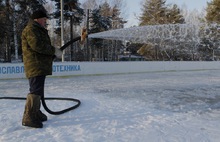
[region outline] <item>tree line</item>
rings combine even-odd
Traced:
[[[218,53],[219,41],[218,26],[220,19],[219,8],[220,10],[220,0],[213,0],[207,3],[204,16],[201,14],[196,15],[188,12],[187,10],[181,9],[175,4],[167,4],[166,0],[143,0],[143,3],[140,7],[142,12],[137,17],[139,21],[139,26],[166,24],[183,24],[197,21],[199,23],[206,23],[214,26],[205,29],[209,36],[207,36],[203,31],[201,42],[196,45],[191,43],[181,44],[178,43],[172,44],[163,43],[155,45],[151,43],[147,44],[137,44],[129,42],[99,39],[88,39],[83,47],[76,42],[65,50],[65,61],[119,61],[119,55],[134,55],[143,57],[146,60],[219,60]],[[21,34],[23,29],[26,25],[32,12],[38,9],[43,9],[47,11],[50,17],[48,24],[48,30],[51,37],[52,44],[56,47],[60,47],[62,43],[60,39],[61,34],[60,19],[60,0],[0,0],[0,62],[22,62],[21,39]],[[77,0],[64,0],[64,43],[65,43],[79,35],[81,27],[87,27],[89,33],[95,33],[114,29],[123,28],[127,22],[123,12],[124,8],[126,8],[126,1],[122,0],[105,0],[101,1],[95,0],[86,0],[82,3]]]

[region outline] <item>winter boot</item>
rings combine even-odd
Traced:
[[[41,121],[38,117],[38,115],[40,108],[40,99],[41,97],[37,95],[32,94],[28,94],[27,97],[26,101],[24,115],[23,113],[22,125],[25,126],[37,128],[42,128],[43,126],[42,122]]]

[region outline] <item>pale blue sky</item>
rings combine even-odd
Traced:
[[[129,14],[128,15],[128,19],[127,17],[128,23],[127,22],[126,27],[129,27],[133,25],[137,25],[138,20],[135,18],[135,14],[138,15],[140,15],[141,9],[142,7],[141,2],[146,1],[144,0],[124,0],[127,1],[127,6]],[[212,0],[166,0],[166,3],[169,4],[174,4],[174,3],[178,5],[180,8],[185,5],[189,10],[191,10],[196,9],[200,11],[204,9],[207,5],[207,2],[209,2]]]

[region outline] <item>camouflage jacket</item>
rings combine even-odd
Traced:
[[[25,72],[27,78],[45,75],[51,75],[52,73],[52,68],[53,58],[55,53],[55,49],[51,44],[50,38],[48,34],[48,31],[35,21],[31,20],[25,28],[22,33],[22,47],[23,57]]]

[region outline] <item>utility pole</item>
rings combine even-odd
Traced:
[[[63,0],[60,0],[61,14],[61,48],[64,44],[64,21],[63,14],[64,4]],[[63,50],[62,58],[62,62],[64,62],[65,58],[65,50]]]

